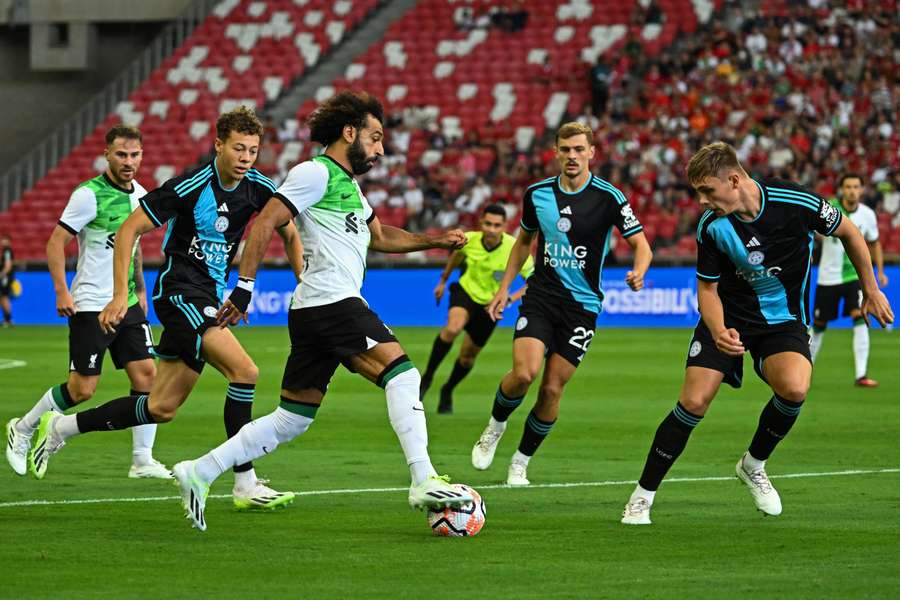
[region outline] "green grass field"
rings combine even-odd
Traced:
[[[743,390],[724,388],[656,498],[651,527],[625,527],[617,521],[640,470],[655,428],[676,401],[689,334],[686,330],[601,330],[564,397],[559,422],[529,467],[530,489],[500,487],[528,410],[515,412],[491,470],[478,473],[469,464],[469,451],[486,423],[495,387],[512,360],[509,330],[500,330],[457,392],[454,416],[435,415],[436,388],[449,371],[453,354],[445,362],[427,399],[431,454],[437,469],[482,491],[488,509],[485,529],[473,539],[433,538],[423,515],[406,506],[407,468],[387,418],[382,390],[341,370],[310,433],[257,462],[257,471],[277,488],[300,492],[295,504],[284,511],[248,514],[231,509],[231,475],[219,479],[207,507],[208,532],[194,532],[182,515],[175,488],[165,482],[127,479],[131,435],[123,431],[74,438],[51,462],[46,480],[18,477],[3,463],[0,485],[0,596],[7,598],[343,597],[441,598],[762,597],[899,597],[900,581],[900,454],[896,448],[900,421],[900,334],[873,332],[870,373],[883,384],[875,390],[854,389],[849,331],[829,331],[806,407],[792,434],[778,449],[767,467],[785,503],[782,517],[763,518],[733,474],[734,463],[747,446],[768,391],[747,367]],[[63,328],[20,327],[0,334],[0,420],[20,415],[50,386],[66,378],[67,336]],[[210,368],[174,423],[159,427],[155,456],[169,465],[199,455],[221,441],[224,380]],[[243,328],[238,333],[261,370],[254,415],[266,414],[276,406],[288,334],[283,328]],[[399,329],[397,335],[415,361],[424,367],[435,329]],[[128,384],[107,358],[107,370],[92,405],[126,393]],[[7,359],[27,362],[13,369]]]

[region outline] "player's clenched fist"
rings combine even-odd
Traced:
[[[464,232],[458,228],[453,230],[449,231],[436,238],[436,247],[452,250],[456,250],[461,248],[466,245],[467,239]]]

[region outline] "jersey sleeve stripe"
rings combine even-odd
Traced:
[[[770,191],[774,191],[775,193],[799,197],[808,200],[817,206],[821,200],[820,198],[810,193],[797,190],[793,190],[785,188],[779,188],[775,187],[773,188],[769,188]]]
[[[180,194],[181,189],[187,187],[198,180],[203,178],[207,175],[211,174],[211,168],[208,164],[205,168],[200,171],[190,178],[178,184],[174,188],[176,192]]]
[[[820,200],[807,194],[803,194],[790,191],[789,190],[775,189],[769,188],[769,198],[791,199],[805,204],[814,210],[818,210],[820,204]]]
[[[696,275],[698,279],[700,279],[706,281],[716,281],[720,279],[720,275],[714,275],[716,276],[708,275],[704,274],[697,271]]]
[[[75,230],[67,224],[65,223],[61,220],[59,220],[57,224],[68,232],[74,236],[78,234],[78,231]]]
[[[813,212],[818,212],[818,207],[810,205],[808,202],[800,200],[783,197],[774,195],[770,193],[769,198],[772,201],[776,202],[792,204],[796,205],[801,206]]]
[[[593,178],[592,185],[609,192],[615,197],[619,205],[626,204],[627,200],[623,193],[613,185],[606,181],[595,176]]]
[[[161,227],[162,223],[153,212],[145,202],[145,198],[140,198],[139,203],[142,208],[147,215],[155,225],[157,227]]]
[[[181,192],[176,190],[176,194],[180,197],[184,197],[191,192],[200,187],[204,185],[211,180],[213,175],[210,171],[204,178],[198,180],[188,188],[184,188]]]
[[[299,213],[296,206],[287,198],[283,195],[281,193],[275,192],[272,197],[278,198],[290,211],[293,217],[296,217]]]
[[[274,192],[276,191],[277,187],[271,180],[266,177],[255,171],[248,171],[247,175],[249,179],[260,184]]]
[[[553,182],[556,178],[555,176],[554,176],[538,182],[531,185],[526,189],[526,191],[530,190],[539,186],[549,184]]]
[[[631,236],[643,231],[643,227],[641,225],[637,225],[637,226],[628,230],[622,233],[622,237],[625,238],[631,237]]]
[[[523,229],[530,232],[536,231],[538,229],[537,227],[533,228],[531,228],[527,227],[524,223],[520,221],[519,226]]]

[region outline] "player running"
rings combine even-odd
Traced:
[[[822,345],[828,322],[837,319],[839,302],[843,300],[843,316],[849,316],[853,321],[853,348],[855,367],[855,385],[861,387],[877,387],[878,382],[867,376],[869,345],[869,335],[868,326],[860,311],[862,296],[858,275],[840,240],[833,237],[823,239],[815,298],[810,348],[813,364]],[[863,235],[877,270],[877,279],[882,288],[888,285],[888,279],[884,272],[883,258],[876,215],[872,209],[860,202],[863,191],[863,181],[861,176],[856,174],[844,174],[839,181],[840,199],[832,204],[839,209],[844,217],[850,219]]]
[[[241,107],[220,116],[216,122],[215,158],[197,171],[173,179],[140,199],[140,205],[121,227],[115,242],[113,298],[99,316],[101,328],[111,333],[127,321],[127,288],[128,252],[137,236],[163,224],[169,225],[163,244],[165,258],[155,285],[153,297],[155,311],[164,329],[154,353],[160,358],[159,373],[149,393],[117,398],[99,407],[68,416],[44,413],[31,455],[35,476],[43,478],[48,460],[70,437],[89,432],[130,428],[139,425],[171,421],[195,385],[207,361],[229,380],[225,401],[224,418],[227,435],[232,436],[250,420],[258,369],[229,329],[215,327],[215,317],[226,285],[228,270],[248,221],[274,193],[275,185],[253,168],[263,131],[261,123],[249,108]],[[249,462],[235,465],[234,504],[241,509],[272,508],[291,502],[294,494],[274,491],[259,480]],[[296,230],[288,218],[278,223],[295,273],[300,272],[302,257]]]
[[[99,382],[105,355],[108,349],[116,369],[125,369],[131,384],[130,395],[148,394],[156,374],[156,368],[150,353],[153,343],[151,332],[146,316],[146,297],[139,244],[134,240],[124,249],[125,279],[123,283],[126,309],[119,331],[107,333],[101,329],[97,316],[113,295],[113,246],[118,231],[147,191],[134,179],[142,162],[142,134],[137,128],[119,124],[107,132],[105,154],[108,166],[103,173],[76,186],[46,246],[48,266],[56,293],[56,305],[59,316],[67,317],[69,328],[69,375],[68,380],[50,388],[23,417],[11,419],[6,426],[7,440],[6,457],[14,472],[25,476],[32,437],[44,412],[60,413],[93,397]],[[132,465],[127,476],[133,478],[156,478],[171,479],[171,472],[151,456],[157,425],[149,423],[133,429]],[[70,289],[66,281],[64,248],[74,236],[78,239],[78,258],[75,275]]]
[[[697,268],[699,309],[701,316],[689,348],[684,382],[677,404],[657,428],[639,483],[628,501],[621,520],[625,524],[650,524],[650,509],[660,483],[686,445],[691,432],[699,424],[723,381],[736,388],[741,386],[744,354],[749,350],[756,374],[772,388],[773,396],[763,409],[748,450],[736,463],[736,476],[747,485],[757,509],[770,516],[782,513],[781,499],[766,474],[765,462],[797,420],[808,390],[812,369],[807,331],[807,289],[814,232],[840,239],[862,282],[861,313],[872,313],[883,327],[894,320],[890,305],[873,278],[867,245],[855,226],[838,209],[798,185],[779,180],[753,180],[741,166],[732,146],[719,141],[700,149],[689,162],[686,176],[699,195],[700,205],[707,210],[701,216],[697,232],[698,249]]]
[[[308,431],[339,363],[385,389],[389,420],[398,437],[412,475],[408,502],[415,507],[430,505],[460,505],[473,499],[450,486],[446,477],[438,477],[428,456],[425,414],[419,396],[420,375],[392,333],[359,295],[366,267],[367,249],[396,253],[439,247],[456,250],[467,242],[462,231],[454,230],[439,236],[425,236],[380,224],[355,178],[369,170],[383,153],[383,107],[371,94],[343,91],[320,105],[309,118],[311,139],[325,146],[325,154],[295,166],[255,221],[242,255],[239,283],[219,312],[223,323],[236,324],[249,307],[257,267],[271,239],[273,226],[297,217],[305,251],[303,276],[295,291],[288,319],[291,348],[284,371],[279,407],[273,412],[244,426],[236,436],[198,459],[178,463],[172,470],[181,487],[184,508],[197,529],[206,530],[204,508],[210,485],[226,469],[273,452],[279,446]]]
[[[510,415],[522,402],[531,384],[545,364],[537,399],[527,418],[521,440],[508,468],[507,485],[523,486],[529,484],[526,471],[530,460],[557,420],[563,389],[584,357],[592,340],[603,297],[601,275],[613,228],[617,228],[634,251],[633,269],[627,273],[626,282],[634,292],[642,289],[644,276],[652,258],[652,253],[641,226],[622,192],[609,183],[591,174],[589,164],[595,153],[592,128],[572,121],[561,126],[556,135],[556,158],[562,174],[532,185],[525,193],[520,233],[513,248],[498,290],[488,307],[489,313],[499,320],[509,298],[509,287],[529,255],[535,234],[538,238],[539,257],[515,326],[512,370],[505,375],[496,392],[489,422],[471,452],[472,464],[476,469],[485,470],[490,466]]]
[[[6,328],[13,326],[12,315],[11,299],[14,295],[13,290],[15,283],[15,266],[13,253],[11,239],[8,235],[4,234],[0,236],[0,309],[2,309],[3,317],[2,326]]]
[[[450,285],[450,306],[447,323],[435,339],[420,388],[420,399],[424,396],[431,385],[434,374],[460,332],[465,330],[466,334],[457,360],[447,382],[441,388],[437,413],[452,413],[452,391],[471,370],[478,355],[484,347],[496,326],[496,321],[486,312],[487,305],[497,291],[516,238],[504,232],[506,222],[506,212],[500,205],[491,204],[485,207],[481,219],[481,231],[466,232],[467,244],[452,254],[434,291],[435,297],[439,303],[444,294],[446,282],[453,271],[465,262],[465,271],[458,281]],[[529,255],[520,273],[526,280],[534,271],[534,261]],[[510,303],[517,301],[525,292],[526,285],[510,296]]]

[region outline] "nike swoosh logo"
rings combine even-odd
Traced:
[[[112,222],[116,221],[121,217],[117,216],[113,216],[109,218],[109,221]]]
[[[266,446],[262,446],[262,449],[265,454],[268,454],[269,452]]]
[[[421,408],[413,407],[413,410],[418,411],[424,412],[424,408]]]
[[[342,194],[341,197],[342,200],[345,199],[349,198],[352,194],[353,193],[350,193],[346,194]]]

